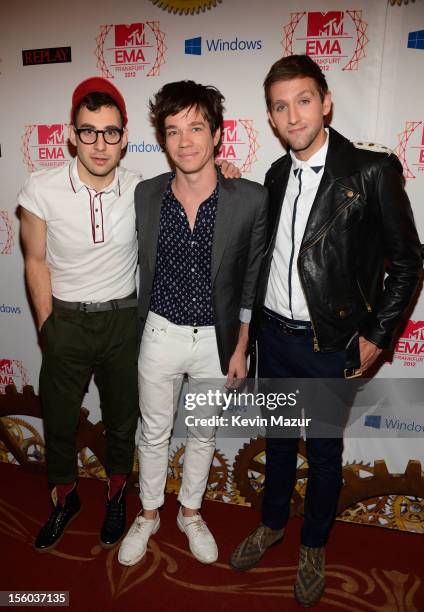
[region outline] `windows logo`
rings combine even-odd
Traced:
[[[185,41],[185,54],[196,55],[201,55],[202,53],[202,37],[197,37],[193,38],[187,39]]]
[[[410,48],[424,50],[424,30],[420,30],[415,32],[410,32],[408,35],[408,42],[407,47]]]
[[[364,419],[364,425],[367,427],[371,427],[376,429],[380,429],[381,427],[381,423],[382,417],[379,415],[366,415]]]

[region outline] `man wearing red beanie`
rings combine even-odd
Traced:
[[[68,524],[81,509],[76,487],[78,473],[76,436],[82,400],[92,373],[99,390],[103,421],[106,431],[106,467],[108,478],[106,511],[99,541],[105,547],[112,547],[121,537],[125,528],[125,490],[127,475],[132,471],[135,433],[138,419],[136,301],[135,274],[137,255],[133,193],[140,177],[118,165],[127,141],[127,118],[125,102],[117,88],[104,78],[94,77],[79,83],[73,94],[69,140],[76,149],[76,157],[69,166],[31,173],[20,193],[22,239],[24,244],[26,277],[35,310],[42,346],[42,363],[40,375],[40,394],[42,402],[46,445],[48,479],[53,486],[52,496],[55,508],[36,538],[35,547],[39,552],[54,547]]]

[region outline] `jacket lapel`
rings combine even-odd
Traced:
[[[292,163],[290,155],[286,155],[281,162],[281,166],[276,173],[271,172],[265,183],[270,195],[270,204],[268,220],[267,250],[272,249],[275,242],[275,238],[277,233],[281,212],[286,191]]]
[[[234,199],[237,193],[231,181],[236,179],[225,179],[218,170],[219,193],[213,238],[211,270],[211,285],[213,286],[225,249],[228,239],[230,235],[236,206]]]
[[[331,219],[337,209],[343,204],[343,200],[349,201],[346,195],[347,190],[343,183],[342,178],[354,174],[358,169],[356,166],[354,158],[351,154],[353,146],[348,140],[330,127],[329,130],[329,143],[326,161],[323,176],[318,188],[308,219],[301,246],[301,250],[308,245],[320,231]]]
[[[144,243],[142,248],[144,248],[147,255],[147,259],[150,271],[154,276],[156,261],[159,232],[160,218],[163,196],[169,180],[170,174],[163,175],[163,180],[160,181],[155,191],[152,192],[148,202],[146,202],[146,218],[142,221],[143,239]]]

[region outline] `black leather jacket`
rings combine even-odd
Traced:
[[[314,330],[314,349],[325,352],[351,349],[352,367],[359,367],[358,335],[362,335],[382,349],[390,346],[398,324],[415,291],[422,269],[420,246],[409,201],[403,187],[402,166],[394,154],[358,148],[330,127],[329,145],[324,173],[307,223],[297,262],[299,274]],[[291,165],[291,155],[286,155],[273,163],[266,176],[265,182],[270,194],[269,222],[267,243],[258,295],[258,307],[263,306],[278,225]]]

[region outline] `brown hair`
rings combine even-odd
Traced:
[[[224,110],[223,103],[225,98],[217,88],[213,86],[206,86],[196,83],[191,80],[185,80],[166,84],[161,88],[149,102],[152,123],[163,141],[165,141],[165,120],[168,116],[177,114],[185,109],[198,108],[209,125],[213,136],[218,129],[223,127],[223,114]],[[220,142],[215,148],[215,152],[219,151]]]
[[[278,81],[285,81],[300,78],[310,77],[315,81],[321,100],[323,101],[326,93],[328,92],[328,87],[326,79],[319,65],[312,60],[308,55],[291,55],[280,59],[272,65],[264,81],[265,98],[268,110],[271,105],[270,92],[271,86]]]

